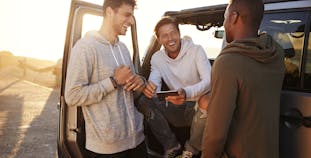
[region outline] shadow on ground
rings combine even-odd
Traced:
[[[54,90],[37,85],[21,80],[16,80],[11,82],[3,83],[3,80],[0,80],[0,103],[0,158],[53,158],[57,157],[57,133],[58,113],[57,106],[59,89],[54,89]]]

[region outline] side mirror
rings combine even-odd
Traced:
[[[216,30],[214,33],[214,37],[220,39],[222,39],[224,36],[224,30]]]

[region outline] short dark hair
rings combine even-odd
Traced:
[[[264,9],[264,5],[262,0],[230,0],[229,4],[230,3],[231,4],[229,10],[230,12],[234,11],[238,12],[241,17],[245,23],[250,25],[250,26],[258,29],[260,27],[261,21],[263,17]]]
[[[133,6],[133,9],[136,5],[136,0],[104,0],[103,7],[103,15],[106,16],[106,11],[107,7],[111,7],[113,9],[119,8],[121,5],[126,4],[132,6]]]
[[[180,32],[178,24],[175,18],[167,16],[165,16],[160,19],[162,20],[159,20],[154,29],[154,32],[157,37],[160,35],[158,35],[160,27],[167,24],[173,24],[175,26],[178,31],[179,32]]]

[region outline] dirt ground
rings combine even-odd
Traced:
[[[58,111],[57,107],[59,91],[58,89],[53,89],[38,85],[31,82],[14,77],[0,72],[0,158],[57,158],[57,139],[58,117]]]

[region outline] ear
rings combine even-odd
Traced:
[[[238,22],[239,14],[237,11],[233,11],[231,16],[231,20],[233,24],[236,24]]]
[[[107,7],[106,10],[106,15],[111,16],[113,12],[113,9],[111,7]]]

